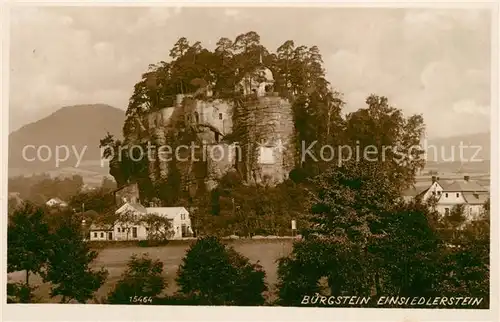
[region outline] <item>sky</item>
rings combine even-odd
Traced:
[[[346,113],[365,107],[365,98],[372,93],[388,97],[390,104],[403,110],[406,115],[423,114],[429,137],[444,137],[489,131],[490,120],[490,13],[483,9],[395,9],[373,8],[283,8],[103,7],[15,7],[11,13],[10,86],[9,131],[13,131],[26,124],[47,116],[66,105],[103,103],[126,110],[134,86],[150,64],[169,59],[168,54],[177,39],[184,36],[193,43],[199,40],[207,49],[213,49],[218,39],[224,36],[233,39],[238,35],[250,31],[256,31],[261,37],[261,43],[273,53],[285,41],[291,39],[297,45],[318,46],[322,54],[327,77],[333,87],[344,95]]]

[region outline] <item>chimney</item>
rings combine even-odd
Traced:
[[[435,183],[437,178],[435,177],[437,176],[432,176],[432,183]]]
[[[470,176],[464,176],[464,179],[467,183],[470,179]]]

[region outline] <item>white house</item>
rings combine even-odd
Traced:
[[[46,205],[50,207],[67,207],[68,205],[67,203],[59,198],[55,197],[50,199],[46,202]]]
[[[172,235],[171,239],[179,239],[193,235],[189,213],[185,207],[145,207],[136,203],[129,203],[127,202],[120,207],[116,212],[121,218],[115,222],[113,229],[114,240],[146,240],[148,237],[148,228],[146,224],[139,219],[143,218],[150,214],[155,214],[167,219],[171,222]]]
[[[114,236],[113,227],[112,225],[105,225],[91,224],[90,229],[90,235],[89,237],[91,241],[93,241],[114,240]]]
[[[452,208],[457,205],[465,205],[465,214],[469,220],[475,219],[482,212],[484,204],[489,199],[489,193],[488,189],[482,186],[475,181],[471,181],[469,176],[464,176],[464,180],[457,180],[449,182],[440,182],[438,177],[433,176],[431,186],[419,194],[423,201],[426,201],[433,197],[437,199],[436,209],[440,214],[445,215],[449,214]]]
[[[171,221],[173,233],[173,239],[178,239],[186,237],[192,236],[193,232],[190,218],[189,213],[186,208],[182,207],[148,207],[146,209],[148,214],[156,214],[168,219]]]

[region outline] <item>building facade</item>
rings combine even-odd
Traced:
[[[470,176],[464,176],[463,180],[446,181],[442,181],[437,177],[433,175],[430,187],[421,192],[419,196],[424,202],[432,198],[436,198],[436,210],[442,215],[449,215],[454,207],[460,205],[464,205],[464,215],[470,220],[476,220],[484,210],[484,205],[490,196],[488,189],[479,184],[477,181],[470,180]]]
[[[151,231],[147,221],[143,220],[149,215],[156,215],[162,217],[170,222],[170,231],[167,232],[161,229],[156,233],[167,233],[170,239],[180,239],[194,236],[189,212],[183,207],[144,207],[139,204],[124,203],[116,212],[119,218],[113,225],[113,240],[145,240],[149,239]]]

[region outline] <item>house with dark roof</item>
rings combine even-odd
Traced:
[[[465,205],[465,215],[471,220],[480,215],[483,210],[483,206],[490,196],[489,190],[485,187],[481,185],[476,181],[470,180],[470,176],[464,176],[463,180],[443,181],[439,180],[439,177],[433,176],[431,184],[428,188],[416,194],[415,197],[420,197],[423,201],[427,201],[431,197],[436,198],[437,202],[436,208],[439,213],[443,215],[449,214],[452,208],[457,205]]]

